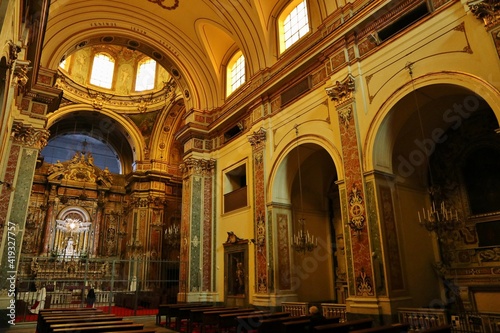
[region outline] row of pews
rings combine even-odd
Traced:
[[[165,316],[165,326],[178,332],[197,333],[278,333],[328,332],[341,333],[402,333],[410,332],[408,324],[402,323],[380,326],[374,326],[374,321],[370,318],[342,321],[340,316],[323,319],[319,321],[312,320],[311,316],[292,316],[290,312],[272,312],[250,307],[246,308],[219,306],[202,303],[178,303],[174,304],[159,304],[156,322],[159,326]],[[442,333],[451,333],[451,327],[443,326],[427,332]]]
[[[99,309],[93,308],[63,308],[59,309],[48,309],[40,310],[37,320],[36,333],[119,333],[156,333],[156,329],[144,328],[144,324],[140,323],[135,323],[131,320],[127,320],[122,317],[117,316],[113,314],[108,314]]]

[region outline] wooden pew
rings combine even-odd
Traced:
[[[451,333],[452,331],[452,325],[442,325],[427,329],[420,331],[423,333],[431,333],[429,332],[436,333]]]
[[[268,313],[256,314],[244,315],[240,315],[236,317],[236,332],[238,333],[243,332],[256,331],[258,326],[260,326],[262,320],[266,319],[281,318],[290,317],[291,314],[288,312],[270,312]]]
[[[131,330],[121,331],[105,332],[106,333],[156,333],[157,331],[156,329],[152,328],[143,328],[145,329],[137,330],[135,329]]]
[[[331,318],[326,318],[320,321],[313,321],[309,318],[302,320],[288,321],[281,323],[281,333],[297,333],[310,332],[314,326],[338,324],[341,318],[339,317],[333,317]]]
[[[179,311],[179,309],[183,308],[187,308],[206,307],[207,305],[208,304],[200,303],[179,303],[177,304],[163,305],[163,310],[165,314],[166,318],[166,327],[169,328],[172,321],[172,318],[177,318]]]
[[[272,318],[259,320],[259,325],[257,328],[257,332],[260,333],[271,333],[280,332],[281,328],[281,324],[284,322],[291,321],[299,321],[304,320],[310,318],[310,316],[288,316],[290,317]]]
[[[202,321],[200,324],[200,333],[204,333],[206,328],[218,325],[219,319],[219,315],[223,314],[234,313],[242,313],[246,312],[250,309],[248,308],[239,308],[235,309],[227,309],[212,311],[204,311],[202,315]]]
[[[194,325],[196,324],[200,325],[203,319],[203,312],[208,311],[215,311],[227,309],[230,310],[235,310],[239,308],[235,307],[215,306],[214,306],[210,307],[194,308],[189,308],[189,318],[187,318],[187,327],[186,329],[187,333],[191,333]],[[185,310],[180,310],[183,311]]]
[[[50,331],[50,326],[55,324],[76,323],[83,323],[88,322],[92,323],[102,321],[120,321],[124,318],[120,317],[116,317],[118,316],[111,314],[109,315],[96,316],[88,317],[73,317],[73,316],[66,318],[61,319],[60,317],[54,319],[51,317],[45,319],[44,325],[43,329],[45,333]]]
[[[75,328],[58,328],[53,330],[53,333],[103,333],[114,332],[135,331],[139,331],[144,329],[144,324],[129,324],[127,325],[99,325],[83,327]]]
[[[181,306],[188,307],[197,305],[198,304],[203,305],[206,303],[196,302],[190,303],[184,302],[186,303],[180,303],[160,304],[158,306],[158,312],[156,316],[156,325],[160,325],[162,317],[162,316],[166,316],[165,320],[167,320],[167,317],[169,314],[169,309],[173,307],[177,307]]]
[[[371,328],[373,324],[373,318],[365,318],[363,319],[353,320],[349,320],[345,322],[336,324],[328,324],[315,326],[312,328],[312,332],[325,332],[346,333],[352,331],[359,330],[367,328]]]
[[[249,309],[248,311],[242,312],[231,313],[221,314],[218,316],[218,320],[216,326],[216,331],[219,332],[225,332],[229,330],[230,329],[234,329],[237,325],[237,323],[236,318],[241,315],[260,314],[268,313],[270,312],[263,311],[259,311],[255,309]]]
[[[191,307],[179,308],[175,310],[176,314],[175,330],[180,332],[182,323],[185,319],[186,323],[187,327],[189,322],[191,311],[194,310],[199,310],[203,311],[206,310],[214,310],[221,309],[225,308],[221,306],[217,307],[210,305],[211,306],[195,307]]]
[[[407,333],[409,329],[409,324],[405,324],[398,323],[394,324],[380,326],[369,328],[358,330],[351,331],[352,333],[356,332],[357,333]]]
[[[130,325],[135,323],[131,320],[121,320],[117,321],[115,320],[113,321],[104,321],[82,322],[77,322],[79,323],[71,322],[61,323],[55,324],[51,324],[49,329],[49,333],[54,332],[59,329],[77,329],[98,326],[115,326]]]
[[[98,316],[103,314],[103,310],[95,311],[97,310],[87,311],[84,310],[80,311],[68,311],[62,310],[64,311],[41,311],[38,315],[37,321],[36,332],[41,333],[45,333],[47,328],[45,321],[50,318],[53,319],[62,319],[72,317],[89,317]]]

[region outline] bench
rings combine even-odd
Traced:
[[[293,321],[301,321],[310,318],[310,316],[287,316],[289,317],[272,318],[259,320],[259,325],[257,328],[257,332],[260,333],[271,333],[280,332],[282,323],[284,322]]]
[[[451,333],[452,331],[452,325],[442,325],[438,326],[422,330],[421,332],[424,333],[422,332],[428,333],[426,332],[439,333]]]
[[[258,311],[254,309],[249,309],[248,311],[242,312],[231,313],[221,314],[218,317],[218,321],[216,325],[217,329],[216,328],[217,332],[224,332],[231,328],[234,329],[237,325],[237,323],[236,318],[242,314],[246,315],[255,314],[260,314],[269,313],[262,311]]]
[[[84,311],[80,312],[74,311],[68,311],[58,312],[54,311],[39,313],[38,315],[37,322],[36,331],[40,333],[44,333],[48,327],[45,322],[49,319],[55,319],[78,318],[85,318],[98,316],[103,315],[103,311],[102,310],[98,311]]]
[[[207,305],[208,304],[200,303],[176,303],[174,304],[160,304],[158,307],[159,311],[158,312],[157,318],[157,322],[160,321],[161,323],[161,316],[165,314],[166,320],[166,327],[169,328],[172,320],[172,318],[177,318],[178,314],[178,310],[181,308],[185,308],[206,307]],[[161,310],[161,314],[160,316],[160,312]]]
[[[83,327],[75,328],[62,328],[54,329],[52,333],[76,333],[74,332],[83,333],[100,333],[132,331],[140,331],[144,329],[144,324],[129,324],[127,325],[100,325]]]
[[[354,333],[354,332],[359,333],[404,333],[408,332],[409,328],[409,324],[404,324],[398,323],[396,324],[386,325],[369,328],[358,330],[351,331]]]
[[[76,323],[83,323],[87,322],[94,323],[100,321],[120,321],[124,318],[120,317],[116,317],[115,315],[104,315],[106,316],[84,317],[71,317],[63,319],[58,318],[54,319],[50,318],[46,319],[43,325],[43,331],[47,333],[50,331],[50,326],[55,324]]]
[[[174,312],[176,316],[175,328],[176,332],[181,330],[181,324],[185,319],[188,325],[188,323],[191,315],[191,311],[196,310],[202,310],[200,311],[209,310],[213,310],[222,309],[225,307],[205,306],[200,307],[196,306],[197,307],[191,307],[179,308],[175,310],[174,311]]]
[[[287,321],[282,323],[280,331],[283,333],[300,333],[307,332],[311,331],[313,327],[323,325],[327,325],[338,324],[340,320],[340,317],[333,317],[331,318],[326,318],[319,321],[313,321],[309,318],[301,320]]]
[[[51,324],[49,329],[49,333],[55,332],[58,329],[78,329],[97,326],[116,326],[129,325],[134,324],[134,322],[130,320],[122,320],[118,321],[97,321],[89,322],[69,323]]]
[[[353,320],[349,320],[345,322],[336,324],[328,324],[315,326],[312,328],[312,332],[325,332],[346,333],[352,331],[364,329],[372,327],[373,323],[373,318],[365,318],[363,319]]]
[[[214,306],[213,307],[191,308],[189,310],[189,317],[187,320],[187,330],[186,328],[187,333],[191,333],[193,328],[194,324],[201,324],[201,323],[203,319],[203,312],[208,311],[214,311],[228,309],[233,309],[235,310],[239,308],[235,307],[215,306]]]
[[[223,314],[240,313],[244,313],[253,309],[245,308],[239,308],[235,309],[228,309],[212,311],[204,311],[202,315],[202,320],[200,324],[200,333],[203,333],[207,327],[217,326],[219,322],[219,315]]]
[[[236,329],[237,333],[253,331],[257,330],[257,327],[261,325],[261,320],[267,319],[280,318],[291,317],[289,312],[272,312],[270,313],[255,314],[245,315],[240,315],[236,317],[236,325],[237,325]]]

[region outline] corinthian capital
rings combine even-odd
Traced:
[[[484,24],[487,28],[492,28],[500,23],[500,0],[476,0],[474,1],[469,1],[467,4],[472,12],[478,19],[483,20]]]
[[[14,121],[12,128],[12,133],[11,135],[15,143],[22,145],[26,147],[34,148],[39,149],[43,149],[47,144],[49,136],[49,131],[45,129],[41,129],[35,128],[29,124],[25,124],[19,121]]]
[[[197,159],[192,157],[186,159],[180,166],[182,172],[186,175],[196,174],[201,175],[205,175],[210,173],[214,170],[215,166],[215,159]]]
[[[258,146],[264,143],[266,139],[266,131],[264,128],[260,128],[258,131],[254,131],[253,134],[252,134],[247,137],[249,139],[248,140],[252,146]]]
[[[349,74],[342,82],[336,80],[336,84],[333,86],[325,88],[327,94],[337,105],[343,102],[352,98],[353,93],[355,90],[355,81],[353,76]]]

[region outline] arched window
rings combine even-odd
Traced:
[[[154,89],[155,84],[156,70],[156,61],[150,58],[145,58],[139,62],[137,72],[135,87],[135,91],[142,91]]]
[[[94,56],[90,81],[91,84],[104,88],[111,89],[113,80],[114,68],[115,62],[113,58],[106,54],[102,53],[99,53]]]
[[[279,20],[280,53],[282,53],[297,41],[309,32],[309,23],[306,0],[294,0],[281,14]]]
[[[227,96],[228,96],[244,83],[246,79],[245,76],[245,59],[241,51],[239,51],[229,60],[227,67],[227,88],[226,86]]]

